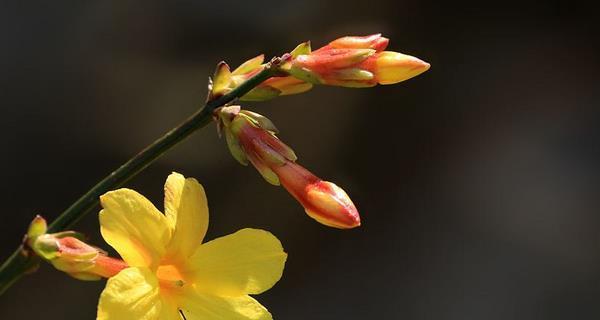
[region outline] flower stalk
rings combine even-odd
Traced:
[[[55,233],[73,226],[76,222],[88,213],[99,203],[99,196],[122,185],[155,161],[166,152],[197,130],[206,126],[212,121],[213,111],[217,108],[225,105],[241,97],[265,81],[279,73],[280,58],[275,58],[260,71],[227,93],[208,101],[203,108],[197,111],[181,124],[171,130],[137,154],[94,186],[57,217],[48,227],[48,233]],[[0,267],[0,295],[4,293],[8,288],[26,273],[37,268],[38,260],[24,242],[15,251]]]

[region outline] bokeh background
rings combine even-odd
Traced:
[[[257,54],[278,55],[309,39],[316,48],[339,36],[381,32],[392,40],[389,48],[420,57],[433,65],[429,72],[399,85],[357,90],[320,86],[305,94],[245,106],[270,117],[283,132],[279,136],[296,150],[302,164],[348,191],[362,213],[363,227],[349,231],[332,230],[313,222],[284,190],[269,185],[251,168],[239,167],[211,126],[196,133],[128,184],[161,206],[163,181],[172,170],[200,179],[207,191],[212,215],[208,240],[248,226],[270,230],[281,239],[289,256],[283,279],[271,290],[257,298],[279,319],[597,319],[600,315],[600,96],[597,10],[587,3],[559,1],[414,1],[408,0],[334,1],[0,1],[0,163],[2,182],[0,197],[0,259],[5,259],[16,247],[34,213],[52,219],[93,184],[203,104],[207,77],[222,58],[234,66]],[[98,296],[105,282],[78,282],[44,265],[38,272],[23,279],[0,298],[0,319],[94,319]],[[108,248],[99,236],[97,215],[93,212],[76,227],[98,245]]]

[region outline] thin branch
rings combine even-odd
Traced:
[[[158,139],[98,183],[77,200],[49,225],[48,232],[53,233],[69,228],[84,216],[97,206],[101,195],[122,185],[151,164],[165,153],[194,132],[210,123],[213,111],[217,108],[225,105],[239,98],[266,80],[276,75],[281,58],[274,58],[264,69],[228,93],[206,103],[204,107],[195,113],[182,123]],[[33,255],[22,245],[0,266],[0,296],[27,271],[31,269]]]

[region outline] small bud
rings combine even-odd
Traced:
[[[38,256],[52,264],[55,268],[68,274],[75,278],[82,280],[98,280],[103,277],[107,278],[115,275],[127,266],[123,261],[106,256],[106,253],[99,249],[89,245],[76,237],[82,236],[75,232],[67,231],[51,234],[45,233],[47,229],[45,220],[40,216],[36,216],[31,224],[27,234],[27,244]]]
[[[237,105],[218,109],[216,115],[219,120],[219,125],[223,127],[230,151],[238,161],[242,158],[245,162],[239,161],[246,165],[249,160],[268,183],[275,185],[282,185],[302,205],[309,216],[327,226],[346,229],[360,226],[360,218],[356,208],[346,193],[333,183],[322,180],[295,162],[297,157],[293,150],[275,136],[276,129],[273,123],[265,117],[256,113],[240,109]]]
[[[343,190],[333,183],[321,180],[309,171],[294,162],[287,162],[285,165],[273,168],[284,188],[298,200],[304,208],[307,214],[318,222],[328,226],[343,229],[347,229],[360,226],[360,217],[355,206],[347,194]]]
[[[42,216],[38,215],[32,220],[32,221],[29,226],[27,233],[26,239],[28,244],[31,245],[32,241],[35,241],[36,238],[46,233],[47,229],[47,225],[46,221]]]

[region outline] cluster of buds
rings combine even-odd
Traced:
[[[50,234],[47,233],[47,224],[44,218],[38,215],[34,218],[29,227],[25,240],[27,246],[33,250],[38,256],[52,264],[55,268],[66,273],[75,278],[81,280],[98,280],[102,278],[109,278],[128,266],[121,260],[112,258],[107,256],[105,252],[100,249],[87,244],[81,240],[81,235],[72,231],[67,231]]]
[[[242,109],[238,106],[228,106],[216,110],[215,114],[220,130],[224,133],[230,151],[234,158],[243,165],[250,163],[256,168],[266,181],[274,185],[282,185],[304,208],[307,214],[318,222],[331,227],[347,229],[356,227],[360,225],[360,218],[357,210],[347,194],[343,190],[333,183],[322,180],[306,169],[296,163],[297,158],[292,149],[275,136],[278,131],[272,122],[262,115]]]
[[[313,84],[318,84],[360,88],[374,86],[378,84],[392,84],[407,80],[424,72],[430,68],[429,64],[415,57],[397,52],[385,50],[390,40],[378,34],[366,36],[348,36],[337,39],[312,52],[310,42],[299,44],[290,54],[284,55],[284,60],[279,69],[281,76],[273,77],[265,81],[239,99],[243,101],[259,101],[268,100],[283,95],[297,94],[310,90]],[[210,99],[226,94],[265,68],[264,55],[260,55],[248,60],[232,71],[225,62],[221,62],[217,65],[210,91]]]
[[[256,74],[267,68],[275,67],[277,76],[269,78],[244,95],[240,100],[253,101],[267,100],[278,96],[301,93],[311,89],[313,84],[319,84],[349,87],[370,87],[380,84],[393,84],[409,79],[422,73],[429,69],[429,64],[415,57],[392,51],[385,51],[390,40],[378,34],[366,36],[350,36],[339,38],[312,52],[310,42],[304,42],[277,60],[276,66],[264,63],[264,56],[260,55],[245,62],[232,72],[225,62],[218,63],[210,88],[209,100],[228,93]],[[339,228],[352,228],[360,225],[360,219],[356,208],[346,193],[333,183],[322,180],[295,162],[297,158],[293,151],[276,137],[277,130],[271,121],[265,117],[256,113],[244,110],[237,106],[228,106],[215,110],[215,116],[220,132],[224,132],[228,146],[234,158],[244,165],[251,163],[268,182],[274,185],[282,185],[302,205],[309,216],[326,225]]]
[[[392,51],[384,51],[388,44],[389,40],[379,34],[359,37],[355,36],[342,37],[315,51],[311,51],[310,42],[302,43],[291,52],[292,58],[281,67],[282,70],[295,77],[309,83],[349,87],[370,87],[380,84],[393,84],[409,79],[422,73],[429,69],[429,64],[415,57]]]

